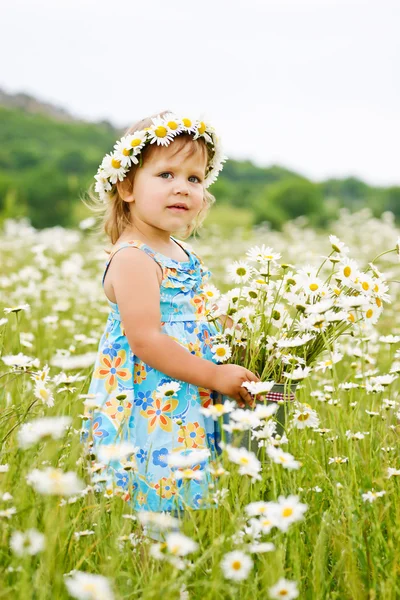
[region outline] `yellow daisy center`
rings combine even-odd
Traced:
[[[353,323],[355,322],[355,318],[353,314],[351,312],[348,317],[348,320]]]
[[[142,142],[143,141],[139,138],[133,138],[131,141],[131,145],[132,147],[136,147],[140,145]]]
[[[282,590],[279,590],[278,594],[280,595],[278,596],[284,597],[288,595],[288,590],[286,589],[281,589]]]
[[[216,354],[219,356],[225,356],[226,352],[225,348],[219,348],[216,350]]]
[[[248,464],[249,460],[245,457],[241,457],[240,460],[241,464]]]
[[[311,291],[316,291],[318,288],[319,287],[318,284],[314,283],[312,285],[311,283],[309,287]]]
[[[218,404],[214,405],[214,407],[216,412],[222,414],[224,409],[224,406],[221,404]]]
[[[287,517],[291,516],[293,513],[293,509],[289,507],[286,507],[282,512],[282,516]]]
[[[379,287],[376,283],[373,289],[373,290],[376,294],[379,290]]]
[[[368,282],[364,281],[362,284],[362,288],[367,291],[369,288],[370,287]]]
[[[350,266],[346,266],[344,269],[343,274],[344,272],[345,277],[349,277],[351,273],[351,268]]]
[[[118,169],[120,168],[121,164],[122,163],[118,160],[114,158],[111,160],[111,164],[113,168]]]
[[[299,421],[305,421],[309,418],[309,414],[307,413],[303,413],[299,415],[298,418]]]
[[[201,121],[198,127],[198,131],[201,136],[205,131],[206,129],[206,127],[205,123]]]
[[[245,268],[243,267],[238,267],[236,270],[236,274],[239,276],[245,276],[247,272]]]
[[[234,561],[232,564],[232,568],[237,571],[241,569],[241,565],[242,566],[240,561]]]
[[[163,126],[158,126],[155,130],[155,132],[154,132],[157,137],[162,138],[166,137],[167,133],[167,129]]]
[[[174,121],[169,121],[167,124],[170,129],[172,130],[176,130],[178,128],[178,124]]]
[[[366,312],[366,317],[369,318],[371,318],[373,315],[373,311],[374,310],[370,309]]]
[[[375,301],[378,307],[380,308],[382,305],[382,303],[380,299],[378,298],[376,298]]]
[[[124,148],[122,152],[124,156],[129,156],[131,151],[130,149]]]
[[[85,591],[90,592],[94,592],[97,596],[97,592],[98,590],[95,584],[89,582],[85,582],[83,585],[82,589]]]
[[[192,122],[191,120],[187,118],[183,118],[182,121],[186,128],[187,126],[188,128],[192,126]]]

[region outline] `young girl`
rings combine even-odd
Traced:
[[[259,380],[253,373],[238,365],[218,365],[212,350],[212,336],[218,333],[216,326],[206,320],[206,297],[204,286],[210,274],[196,254],[170,234],[189,235],[202,221],[214,198],[206,189],[216,178],[224,160],[217,136],[210,125],[164,112],[154,118],[147,118],[133,126],[114,147],[114,152],[104,158],[97,173],[95,189],[105,215],[104,228],[113,245],[104,271],[103,286],[111,309],[100,345],[89,392],[95,399],[95,409],[87,412],[82,436],[93,445],[91,452],[98,462],[105,462],[107,467],[99,479],[106,480],[108,489],[117,489],[135,510],[164,511],[207,507],[209,477],[206,466],[218,450],[215,422],[199,410],[213,403],[219,393],[234,398],[241,406],[253,400],[241,383]]]

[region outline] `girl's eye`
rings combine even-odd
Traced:
[[[165,173],[161,173],[160,176],[161,177],[165,179],[168,177],[162,177],[165,175],[171,175],[171,173],[167,172],[163,172]]]
[[[198,183],[200,183],[200,179],[196,176],[190,176],[189,180],[190,179],[195,178],[196,179]]]

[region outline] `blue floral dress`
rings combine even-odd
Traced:
[[[180,390],[172,396],[160,398],[156,391],[160,385],[172,382],[171,378],[145,363],[131,352],[117,304],[108,300],[111,309],[100,343],[88,394],[95,396],[98,407],[86,410],[80,441],[93,445],[95,452],[100,444],[116,444],[126,440],[137,447],[135,455],[129,456],[130,470],[123,461],[114,460],[99,474],[93,475],[93,482],[100,479],[108,487],[117,488],[122,496],[137,510],[168,511],[187,507],[202,508],[209,506],[208,487],[210,477],[207,467],[220,451],[218,426],[212,419],[201,414],[200,407],[207,407],[217,400],[217,392],[180,381]],[[219,330],[206,319],[206,296],[203,287],[210,274],[197,255],[182,244],[189,261],[177,261],[154,251],[141,241],[133,240],[116,245],[107,261],[103,281],[112,258],[121,248],[132,247],[142,250],[158,263],[163,271],[160,293],[161,329],[190,353],[215,362],[211,349],[212,337]],[[180,479],[175,477],[174,468],[167,464],[168,455],[176,453],[185,454],[195,449],[209,449],[210,457],[189,468],[198,473],[199,479]]]

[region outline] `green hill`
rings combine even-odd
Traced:
[[[8,106],[0,106],[0,218],[28,216],[36,228],[58,225],[73,226],[88,213],[79,199],[91,182],[103,155],[111,150],[114,142],[122,134],[107,122],[91,123],[74,119],[62,111],[58,114],[56,109],[50,113],[40,102],[35,103],[41,110],[32,110],[32,102],[14,107],[9,100]],[[389,209],[400,217],[400,187],[386,188],[374,188],[355,178],[335,179],[317,183],[277,165],[261,168],[248,161],[230,161],[226,163],[218,181],[210,188],[218,202],[213,215],[222,215],[225,223],[231,219],[254,225],[266,220],[278,228],[285,220],[304,214],[316,225],[324,225],[343,205],[357,210],[361,206],[370,206],[376,214]]]

